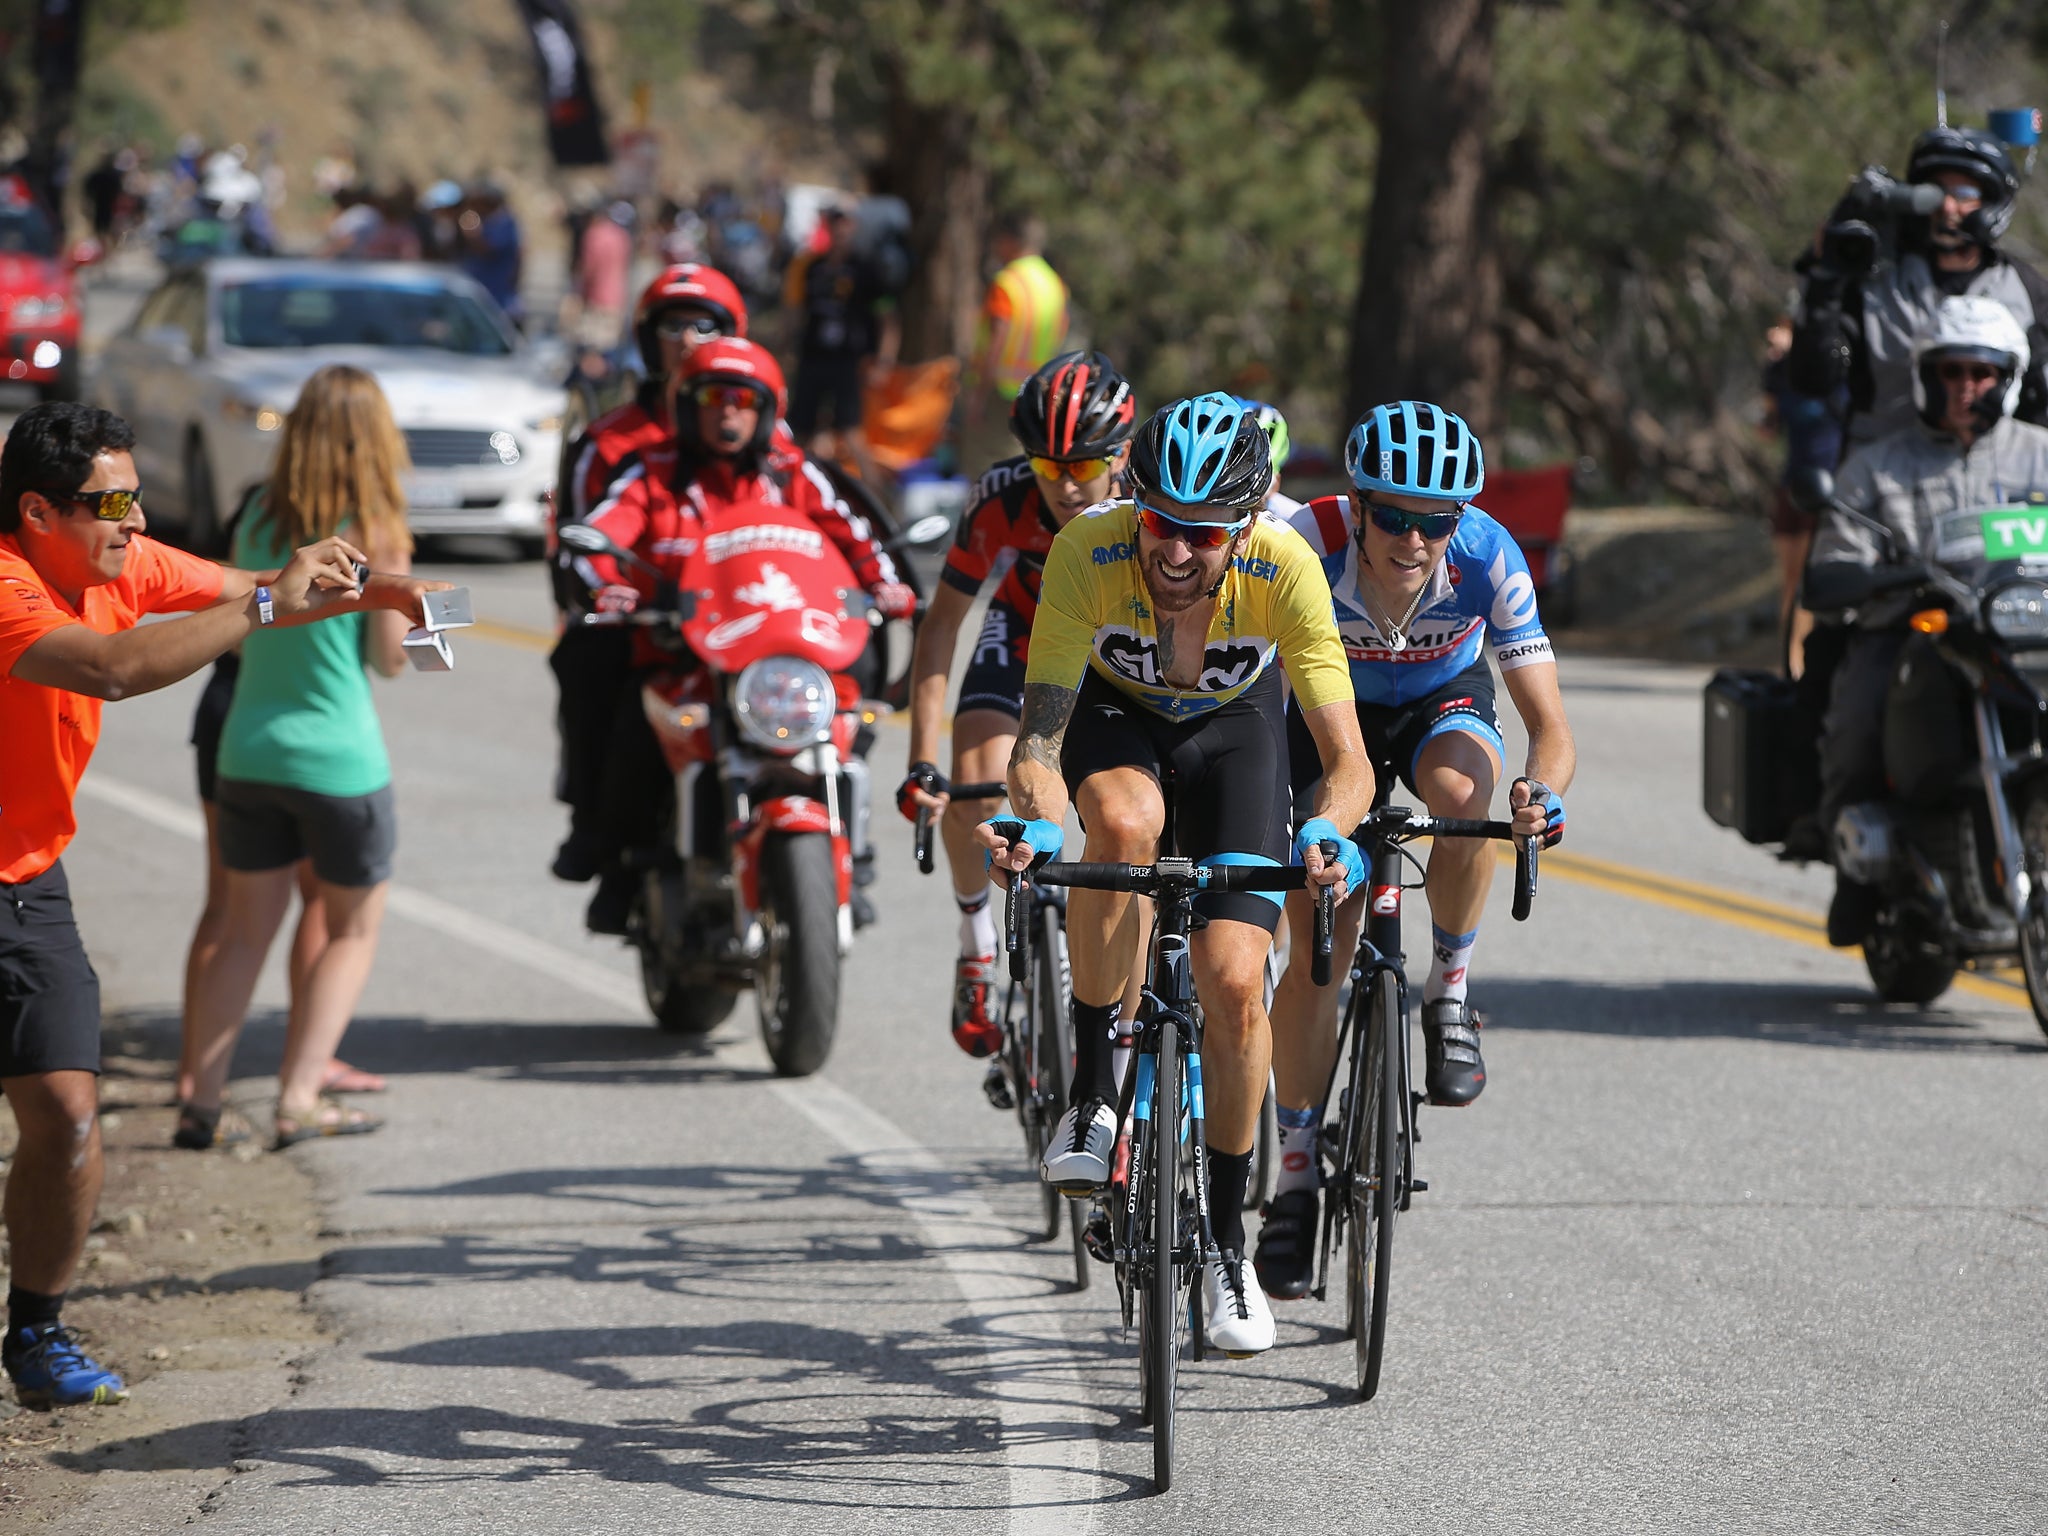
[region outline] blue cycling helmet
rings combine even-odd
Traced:
[[[1344,463],[1349,478],[1358,489],[1464,502],[1475,498],[1484,486],[1484,462],[1480,442],[1460,416],[1426,402],[1402,401],[1376,407],[1355,425],[1345,443]]]
[[[1128,469],[1139,491],[1186,506],[1213,505],[1245,512],[1262,508],[1272,481],[1269,438],[1253,413],[1225,394],[1211,393],[1177,402],[1154,413],[1138,431]]]
[[[1247,397],[1235,396],[1237,403],[1252,413],[1255,419],[1268,436],[1271,468],[1277,473],[1284,469],[1291,452],[1291,439],[1284,415],[1273,405]]]

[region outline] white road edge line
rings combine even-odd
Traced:
[[[773,1082],[772,1092],[871,1169],[898,1186],[893,1198],[914,1220],[926,1246],[939,1255],[973,1317],[988,1323],[1017,1310],[1015,1292],[986,1269],[987,1234],[1005,1225],[985,1201],[955,1185],[941,1157],[838,1085],[816,1077]],[[1013,1536],[1079,1536],[1093,1527],[1099,1492],[1096,1430],[1087,1416],[1088,1389],[1075,1366],[1035,1368],[1033,1378],[1052,1390],[1032,1399],[997,1393],[992,1397],[1003,1428],[1010,1492],[1009,1530]],[[640,990],[632,981],[542,940],[394,881],[388,897],[388,910],[484,953],[530,970],[636,1016],[645,1010]],[[100,773],[87,773],[78,792],[188,841],[204,841],[204,818],[195,808]],[[1027,1466],[1019,1460],[1017,1438],[1027,1430],[1042,1438],[1045,1461]],[[1000,1340],[991,1335],[985,1343],[993,1381],[1007,1368]],[[1047,1417],[1063,1413],[1069,1418],[1061,1435],[1045,1436]]]

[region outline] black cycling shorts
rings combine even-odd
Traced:
[[[204,687],[195,711],[190,742],[195,747],[199,798],[204,803],[212,804],[217,799],[217,761],[225,721],[230,708],[239,671],[239,655],[231,651],[218,658]]]
[[[1489,743],[1504,758],[1504,744],[1496,710],[1495,681],[1483,657],[1430,695],[1401,705],[1356,704],[1356,711],[1366,749],[1373,763],[1381,801],[1392,786],[1387,782],[1390,769],[1419,798],[1421,793],[1415,782],[1415,765],[1427,742],[1450,731],[1465,731]],[[1297,702],[1290,700],[1288,711],[1288,744],[1296,805],[1323,778],[1320,757]]]
[[[1089,776],[1117,767],[1138,767],[1160,782],[1169,797],[1171,851],[1203,861],[1228,853],[1260,862],[1287,864],[1291,854],[1290,806],[1281,722],[1283,696],[1279,668],[1272,667],[1238,698],[1208,713],[1183,721],[1170,720],[1144,707],[1089,670],[1082,683],[1064,741],[1062,768],[1072,798]],[[1194,910],[1206,918],[1246,922],[1273,933],[1281,908],[1282,893],[1206,892],[1194,898]]]
[[[0,1078],[73,1070],[100,1072],[100,988],[78,933],[61,861],[35,877],[15,885],[0,884]]]
[[[1030,625],[1007,603],[991,601],[961,684],[956,713],[977,709],[992,710],[1020,720],[1027,663]]]

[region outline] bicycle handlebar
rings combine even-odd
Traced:
[[[1516,842],[1515,886],[1511,914],[1516,921],[1526,921],[1531,912],[1536,891],[1540,845],[1533,839],[1517,838],[1511,821],[1440,818],[1405,807],[1389,806],[1373,811],[1353,834],[1356,840],[1403,843],[1424,837],[1459,836]]]
[[[930,832],[935,813],[929,807],[919,806],[914,818],[914,853],[920,873],[928,875],[935,869]],[[972,800],[1000,798],[1008,792],[1006,782],[973,782],[952,786],[948,792],[951,799]]]

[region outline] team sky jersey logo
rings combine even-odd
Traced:
[[[1205,649],[1203,669],[1192,691],[1204,694],[1234,693],[1256,678],[1274,653],[1274,644],[1262,638],[1242,637],[1209,644]],[[1108,627],[1098,633],[1096,652],[1114,676],[1149,689],[1171,689],[1160,666],[1156,639],[1125,628]]]

